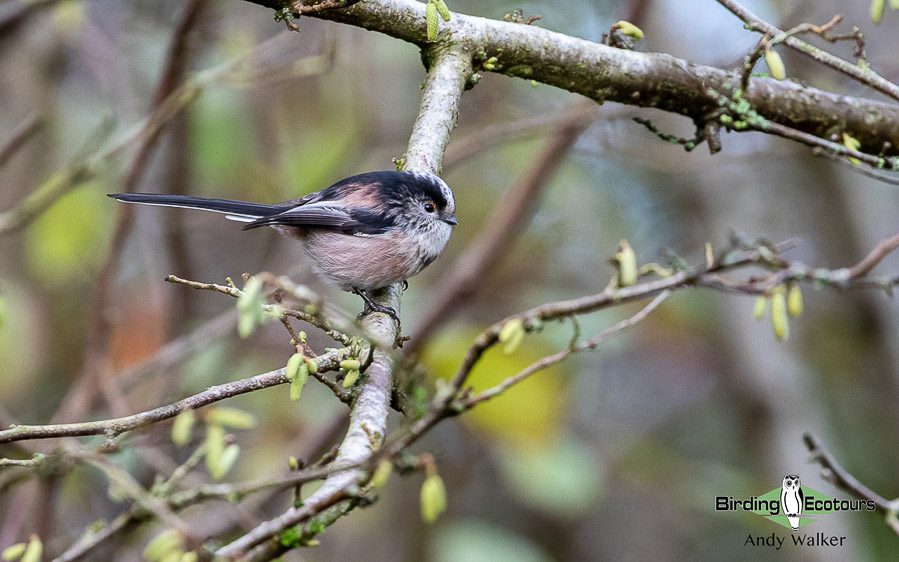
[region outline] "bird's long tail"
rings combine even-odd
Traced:
[[[192,196],[139,193],[126,193],[122,194],[107,194],[112,198],[123,202],[161,206],[206,210],[226,214],[228,219],[244,222],[251,222],[257,219],[277,214],[283,212],[286,208],[282,206],[250,203],[230,200],[201,198]]]

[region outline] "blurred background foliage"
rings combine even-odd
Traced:
[[[777,529],[759,517],[713,511],[715,495],[749,497],[779,486],[784,473],[800,473],[803,484],[830,495],[843,495],[819,478],[800,441],[804,430],[820,435],[858,478],[886,497],[899,496],[895,467],[899,461],[899,304],[877,293],[806,292],[806,313],[792,322],[790,340],[777,344],[768,323],[752,319],[752,298],[701,291],[680,292],[641,326],[526,382],[467,415],[439,426],[415,450],[433,450],[449,493],[449,510],[434,526],[424,526],[418,516],[419,475],[392,479],[377,503],[328,529],[320,547],[287,554],[288,560],[453,560],[756,559],[759,551],[742,547],[747,534],[768,534]],[[631,241],[641,263],[658,260],[662,248],[698,262],[707,240],[720,248],[733,232],[773,240],[800,239],[790,258],[832,269],[853,263],[899,227],[899,191],[810,155],[807,148],[755,133],[724,136],[725,150],[712,158],[702,146],[691,154],[658,140],[628,118],[647,116],[663,129],[690,137],[693,125],[672,115],[605,104],[554,174],[526,231],[436,334],[421,356],[434,377],[450,377],[476,333],[498,319],[537,304],[602,291],[613,271],[607,262],[622,238]],[[374,33],[303,17],[299,34],[290,34],[261,7],[234,1],[208,3],[189,42],[188,73],[208,69],[255,49],[253,68],[208,83],[195,101],[165,129],[137,190],[157,192],[175,188],[196,195],[273,202],[300,196],[351,174],[390,167],[402,155],[417,111],[424,70],[415,47]],[[0,210],[13,207],[81,151],[106,123],[113,123],[107,139],[117,139],[146,115],[184,1],[51,1],[16,19],[25,2],[0,3],[0,143],[31,114],[41,119],[36,135],[0,169]],[[104,194],[122,191],[133,150],[105,164],[27,227],[0,238],[0,422],[43,423],[52,417],[81,374],[91,324],[96,317],[96,285],[120,207]],[[354,312],[359,298],[320,286],[307,271],[300,247],[269,232],[245,232],[214,214],[140,208],[115,274],[108,311],[113,319],[107,355],[112,373],[119,373],[234,305],[227,297],[163,283],[168,273],[211,283],[266,269],[308,283]],[[533,2],[450,0],[452,10],[497,18],[519,7],[544,27],[595,41],[628,12],[647,34],[639,47],[729,69],[758,39],[715,2],[682,0]],[[288,454],[312,460],[338,442],[347,408],[311,382],[300,403],[289,402],[286,387],[251,393],[227,404],[255,413],[258,427],[234,432],[242,455],[227,479],[254,478],[286,470]],[[77,419],[95,419],[154,407],[216,384],[280,367],[291,352],[282,327],[270,324],[242,342],[229,327],[173,368],[119,383],[125,403],[93,399]],[[455,192],[460,222],[444,256],[410,283],[401,311],[408,334],[435,296],[430,291],[483,228],[492,208],[545,144],[550,126],[495,143],[443,170]],[[40,531],[51,553],[67,546],[91,520],[114,517],[126,505],[98,491],[106,486],[99,474],[82,467],[67,479],[40,478],[0,494],[0,548]],[[451,145],[485,129],[564,111],[580,101],[566,92],[488,73],[465,98]],[[836,12],[864,30],[870,64],[890,80],[899,80],[899,12],[887,12],[881,27],[871,25],[866,2],[746,0],[747,6],[779,26],[826,22]],[[782,553],[807,560],[894,559],[896,538],[875,514],[821,516],[813,530],[848,537],[845,547]],[[190,453],[169,443],[169,424],[128,437],[124,452],[111,457],[146,485]],[[510,356],[491,351],[475,371],[473,385],[482,389],[568,343],[571,325],[551,324]],[[183,515],[200,529],[244,528],[289,506],[291,493],[188,511]],[[878,95],[791,52],[782,52],[789,75],[819,88],[876,99]],[[585,318],[582,333],[593,334],[637,310],[625,306]],[[116,559],[134,559],[158,525],[117,546]],[[310,328],[310,343],[320,351],[328,342]],[[851,60],[851,44],[826,47]],[[894,255],[880,266],[896,272]]]

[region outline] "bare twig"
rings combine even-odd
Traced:
[[[865,486],[844,468],[827,449],[822,440],[809,433],[804,433],[803,439],[810,452],[811,460],[819,463],[822,468],[822,476],[839,488],[848,492],[857,498],[872,501],[879,511],[894,515],[899,509],[899,500],[888,500],[877,494]],[[894,526],[894,530],[899,534],[899,527]]]
[[[93,435],[102,435],[111,438],[128,431],[174,417],[183,411],[199,408],[222,400],[257,390],[287,383],[283,368],[251,377],[211,387],[204,391],[169,405],[124,417],[97,421],[65,424],[33,425],[15,425],[8,429],[0,431],[0,444],[24,440]],[[335,370],[338,366],[339,353],[335,351],[318,356],[316,361],[321,372]]]
[[[353,325],[345,313],[334,307],[329,305],[325,307],[322,299],[307,287],[296,285],[285,278],[279,278],[267,273],[256,274],[269,286],[287,291],[302,303],[311,305],[317,309],[315,314],[271,304],[263,305],[263,309],[268,312],[286,315],[299,319],[319,328],[334,340],[344,345],[352,344],[352,338],[346,332],[353,329]],[[242,291],[234,286],[229,286],[212,283],[199,282],[183,279],[174,275],[168,275],[165,280],[171,283],[185,285],[195,289],[219,292],[236,298],[241,296]],[[317,312],[319,307],[327,308],[324,313]],[[339,324],[341,328],[335,328],[333,324]]]
[[[775,26],[766,22],[734,0],[717,0],[720,4],[740,18],[750,29],[764,33],[774,37],[784,34],[783,43],[789,47],[802,53],[874,89],[899,101],[899,87],[879,75],[869,68],[858,65],[842,59],[793,36],[786,36],[784,32]]]
[[[516,374],[505,379],[500,384],[473,395],[462,399],[458,402],[467,409],[495,397],[534,374],[566,359],[572,355],[587,350],[593,350],[608,338],[629,328],[643,320],[672,294],[670,290],[665,290],[659,294],[647,305],[636,314],[614,325],[593,338],[567,348],[555,354],[541,358]]]
[[[853,279],[861,277],[867,274],[888,255],[899,248],[899,232],[897,234],[878,243],[876,247],[869,252],[862,260],[855,265],[849,268],[849,277]]]

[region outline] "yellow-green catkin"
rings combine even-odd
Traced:
[[[776,291],[771,298],[772,326],[774,334],[778,341],[784,341],[788,339],[789,335],[789,329],[786,302],[786,297],[783,291]]]
[[[172,426],[171,436],[173,443],[177,446],[185,446],[189,441],[196,416],[193,410],[187,410],[177,415]]]
[[[372,486],[377,487],[383,487],[387,482],[393,470],[393,463],[387,459],[380,461],[372,477],[371,482]]]
[[[803,310],[803,299],[801,290],[798,284],[793,284],[790,288],[787,297],[787,310],[791,316],[798,316],[802,314]]]
[[[876,25],[880,25],[883,17],[885,5],[885,0],[872,0],[870,7],[870,15],[872,22]],[[893,5],[893,0],[891,0],[891,7],[896,8]]]
[[[444,0],[437,0],[436,5],[438,13],[445,22],[449,22],[451,18],[451,13],[447,5]]]
[[[429,1],[426,7],[427,33],[427,38],[429,42],[435,40],[438,32],[439,18],[438,9],[436,3]]]
[[[446,508],[447,502],[446,490],[441,477],[435,473],[426,477],[421,488],[420,499],[421,516],[423,521],[428,524],[434,523]]]
[[[255,418],[251,413],[231,407],[217,407],[208,411],[205,418],[207,422],[235,428],[240,429],[248,429],[253,427],[257,424]]]
[[[644,32],[637,26],[625,20],[620,20],[613,25],[612,28],[620,30],[624,34],[634,39],[639,40],[644,37]]]
[[[28,543],[16,543],[6,548],[0,555],[0,559],[7,562],[11,561],[16,560],[22,556],[26,550]]]
[[[756,319],[762,319],[764,316],[767,308],[768,298],[765,296],[760,296],[756,298],[753,309],[753,314]]]
[[[785,65],[779,54],[772,48],[767,48],[764,53],[765,61],[773,78],[777,80],[784,80],[786,77]]]
[[[499,342],[503,345],[503,352],[508,355],[513,354],[518,348],[522,342],[525,334],[523,323],[521,319],[515,318],[503,325],[498,335]]]
[[[634,251],[627,240],[622,240],[619,245],[619,249],[615,256],[618,266],[619,273],[618,284],[621,288],[633,285],[637,281],[638,273],[636,258]]]

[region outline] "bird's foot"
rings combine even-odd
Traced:
[[[364,310],[357,315],[357,320],[361,320],[373,312],[378,312],[386,314],[395,320],[399,329],[401,322],[399,317],[393,308],[376,304],[370,298],[364,291],[354,288],[353,287],[353,292],[362,298],[365,304]]]

